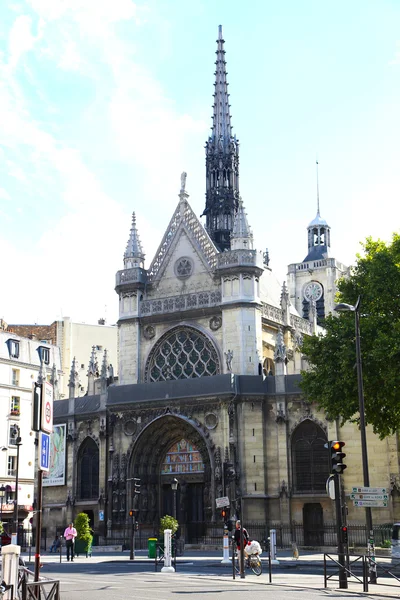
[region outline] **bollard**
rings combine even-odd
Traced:
[[[279,562],[276,558],[276,530],[271,528],[270,533],[270,549],[271,563],[279,566]]]
[[[221,564],[230,564],[229,551],[229,543],[228,530],[226,526],[224,526],[223,535],[223,559],[221,560]]]
[[[164,532],[164,565],[161,570],[161,572],[170,573],[175,572],[175,570],[171,563],[171,545],[172,547],[171,540],[172,530],[167,528]]]
[[[19,545],[10,544],[2,547],[2,578],[6,584],[13,585],[13,589],[7,590],[3,596],[3,600],[11,600],[13,596],[17,596],[19,564],[19,560],[21,549]],[[12,594],[13,590],[15,594]]]

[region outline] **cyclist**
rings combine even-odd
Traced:
[[[244,548],[245,548],[249,539],[249,536],[247,530],[243,527],[242,529],[240,520],[236,520],[236,526],[234,536],[235,541],[238,553],[239,561],[240,562],[241,553],[240,550],[241,535],[241,531],[243,531],[243,542]]]

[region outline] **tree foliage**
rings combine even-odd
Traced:
[[[172,533],[172,535],[175,534],[178,529],[179,525],[178,521],[173,517],[168,515],[166,515],[160,519],[160,536],[164,535],[163,534],[165,529],[171,529]]]
[[[93,538],[92,534],[92,530],[90,527],[90,521],[89,517],[86,513],[82,512],[77,515],[74,522],[77,533],[77,539],[82,540],[89,546],[91,545]]]
[[[359,309],[361,349],[366,423],[371,425],[376,433],[383,439],[400,428],[400,235],[394,234],[390,244],[368,238],[363,246],[364,254],[358,255],[356,265],[352,270],[350,277],[340,280],[337,301],[355,305],[359,296],[361,300]],[[358,390],[356,365],[355,320],[354,311],[328,316],[324,324],[326,331],[325,335],[315,336],[304,339],[302,351],[310,366],[310,370],[302,373],[302,388],[309,400],[316,402],[326,413],[329,418],[341,418],[342,422],[350,420],[358,421]]]

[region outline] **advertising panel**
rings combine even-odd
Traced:
[[[54,425],[50,443],[50,456],[49,473],[44,473],[43,482],[43,486],[56,486],[65,484],[66,466],[66,424]]]

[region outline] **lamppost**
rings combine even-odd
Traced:
[[[355,316],[356,361],[357,371],[359,411],[361,443],[363,474],[363,486],[368,488],[370,484],[369,475],[366,430],[365,419],[365,407],[363,385],[362,366],[360,336],[360,318],[359,314],[360,304],[360,296],[355,305],[340,303],[335,306],[334,310],[338,312],[354,312]],[[372,512],[370,507],[365,508],[366,514],[367,542],[368,552],[371,560],[369,565],[370,571],[370,583],[377,583],[376,573],[374,540],[372,516]]]
[[[5,494],[6,489],[4,485],[2,484],[0,487],[0,522],[2,522],[2,512],[3,502]]]
[[[171,487],[173,491],[173,516],[176,521],[177,515],[176,496],[177,496],[178,480],[175,478],[172,480]]]
[[[22,444],[20,434],[20,429],[18,425],[15,425],[13,433],[15,440],[15,445],[17,446],[16,469],[15,491],[14,508],[14,531],[12,535],[12,543],[17,544],[18,528],[18,489],[19,481],[18,483],[19,471],[19,455],[20,447]]]

